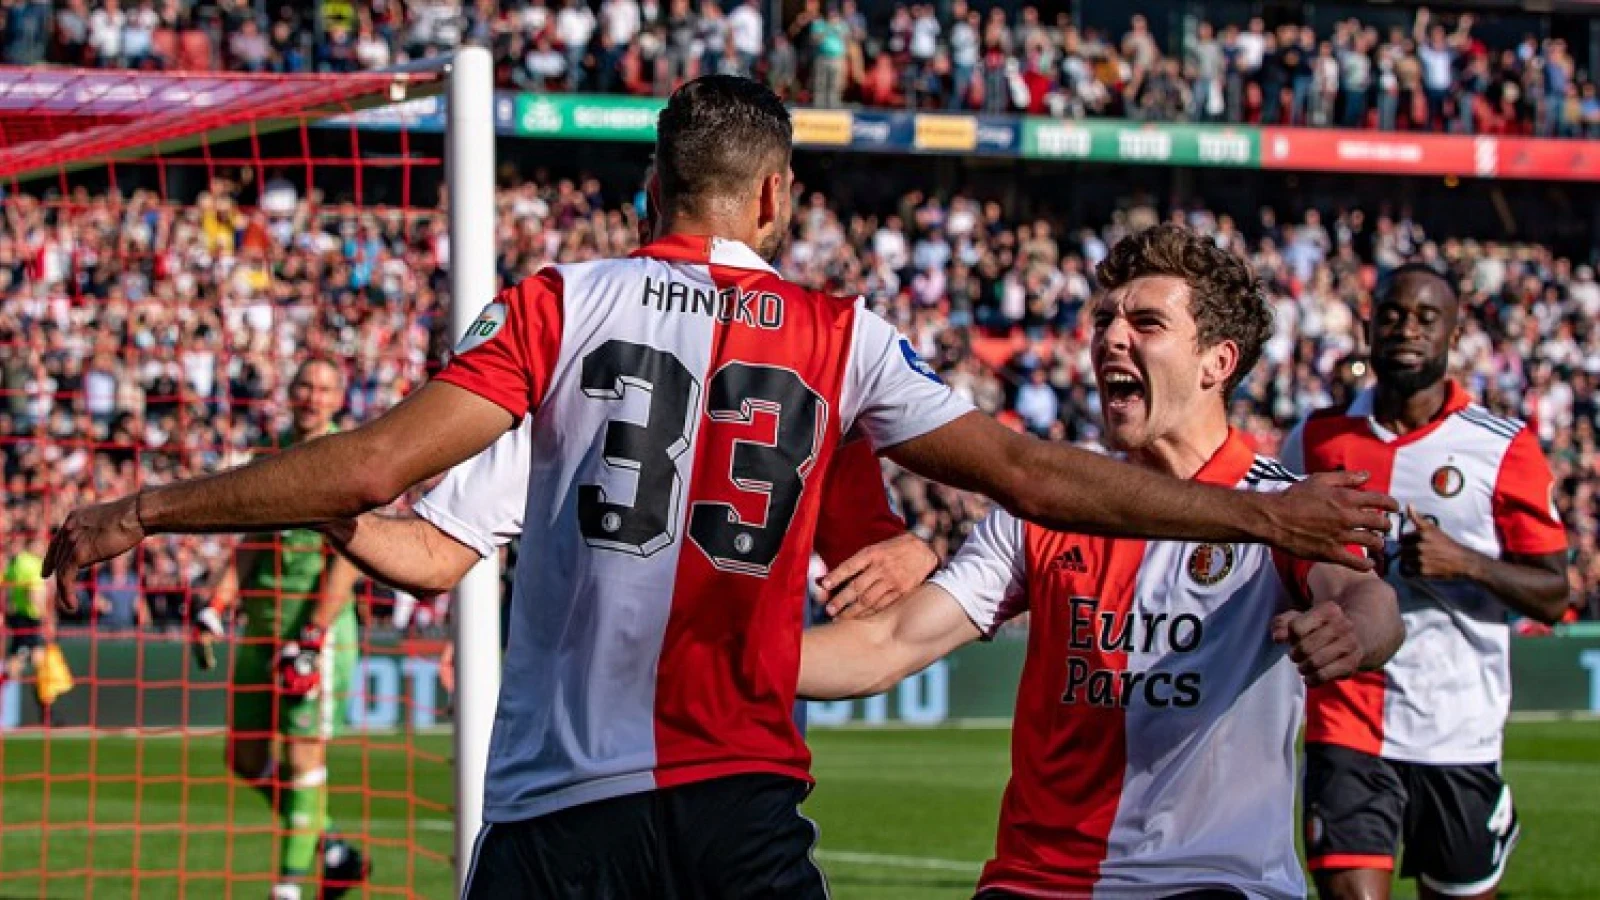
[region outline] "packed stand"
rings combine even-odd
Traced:
[[[271,175],[256,209],[240,205],[240,181],[219,177],[193,206],[162,205],[144,191],[124,197],[76,195],[68,206],[14,195],[5,202],[0,261],[0,450],[7,490],[0,531],[11,537],[67,508],[245,461],[251,447],[286,424],[285,388],[297,363],[314,354],[346,359],[350,383],[341,425],[351,426],[390,406],[424,380],[447,348],[446,283],[449,249],[443,214],[328,205]],[[1459,345],[1457,371],[1469,389],[1497,412],[1528,419],[1550,454],[1574,548],[1574,604],[1587,618],[1600,618],[1596,429],[1600,424],[1600,286],[1591,267],[1555,258],[1545,248],[1429,238],[1404,210],[1331,211],[1237,222],[1196,205],[1165,211],[1136,196],[1100,227],[1009,219],[998,203],[974,197],[907,194],[888,216],[843,215],[819,193],[800,188],[783,270],[797,280],[844,294],[860,293],[908,336],[954,388],[1017,429],[1098,448],[1097,406],[1084,310],[1094,291],[1094,266],[1119,237],[1169,216],[1248,256],[1267,280],[1280,328],[1234,405],[1234,421],[1267,454],[1303,413],[1346,397],[1364,370],[1362,320],[1375,277],[1411,258],[1446,266],[1458,277],[1471,312]],[[633,248],[638,200],[608,203],[597,181],[539,179],[500,193],[496,242],[502,279],[515,282],[548,263],[618,255]],[[230,545],[218,537],[178,537],[149,542],[134,569],[105,567],[91,592],[107,627],[178,626],[187,601],[210,590]],[[982,499],[893,472],[895,500],[916,532],[947,556],[986,509]],[[385,604],[397,598],[380,593],[382,616],[408,615]]]
[[[1138,14],[1120,35],[1076,26],[1065,13],[1043,22],[1036,6],[1025,6],[1015,19],[999,6],[983,11],[963,0],[940,3],[898,3],[886,23],[871,23],[854,0],[806,0],[793,20],[768,24],[759,0],[754,0],[628,0],[515,0],[503,3],[450,0],[327,0],[319,6],[283,4],[270,16],[249,0],[104,0],[9,0],[4,6],[3,57],[13,64],[55,63],[113,68],[335,73],[382,68],[444,52],[470,41],[494,48],[500,87],[532,91],[574,91],[663,96],[698,73],[725,72],[763,78],[790,101],[827,108],[845,106],[1177,121],[1253,123],[1572,137],[1600,137],[1600,98],[1563,39],[1526,36],[1513,46],[1489,46],[1475,34],[1470,12],[1445,21],[1420,8],[1410,28],[1380,29],[1351,18],[1324,35],[1307,26],[1266,27],[1263,20],[1197,23],[1175,48]]]

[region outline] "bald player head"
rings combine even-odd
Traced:
[[[297,439],[319,436],[327,432],[345,401],[345,379],[342,369],[330,360],[318,357],[307,360],[298,369],[289,387],[289,403],[293,419]]]
[[[1459,302],[1456,292],[1447,279],[1435,270],[1422,264],[1408,264],[1393,271],[1379,287],[1370,325],[1373,367],[1380,391],[1408,397],[1439,384],[1447,376],[1449,356],[1458,328]]]

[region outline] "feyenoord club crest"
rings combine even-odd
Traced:
[[[1447,465],[1441,467],[1434,472],[1431,479],[1431,485],[1434,492],[1438,495],[1446,498],[1453,497],[1460,493],[1464,485],[1464,477],[1460,470],[1452,466]]]
[[[1194,549],[1189,558],[1187,568],[1189,576],[1198,584],[1209,587],[1218,583],[1230,573],[1234,564],[1234,550],[1230,544],[1201,544]]]

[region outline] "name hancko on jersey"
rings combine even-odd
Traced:
[[[745,325],[763,330],[779,330],[782,326],[784,313],[783,298],[776,293],[757,291],[746,292],[737,286],[731,286],[715,291],[703,290],[678,281],[663,281],[646,277],[640,304],[660,312],[691,313],[713,317],[719,322]]]

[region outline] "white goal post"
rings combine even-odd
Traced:
[[[488,304],[496,291],[494,174],[495,170],[494,96],[491,52],[481,47],[463,47],[454,54],[449,69],[446,109],[446,176],[448,195],[452,346],[459,342],[484,305]],[[454,629],[456,683],[454,710],[456,802],[456,870],[458,895],[464,890],[470,871],[475,840],[482,823],[484,775],[501,671],[500,573],[498,559],[492,556],[476,564],[455,590],[452,602]]]

